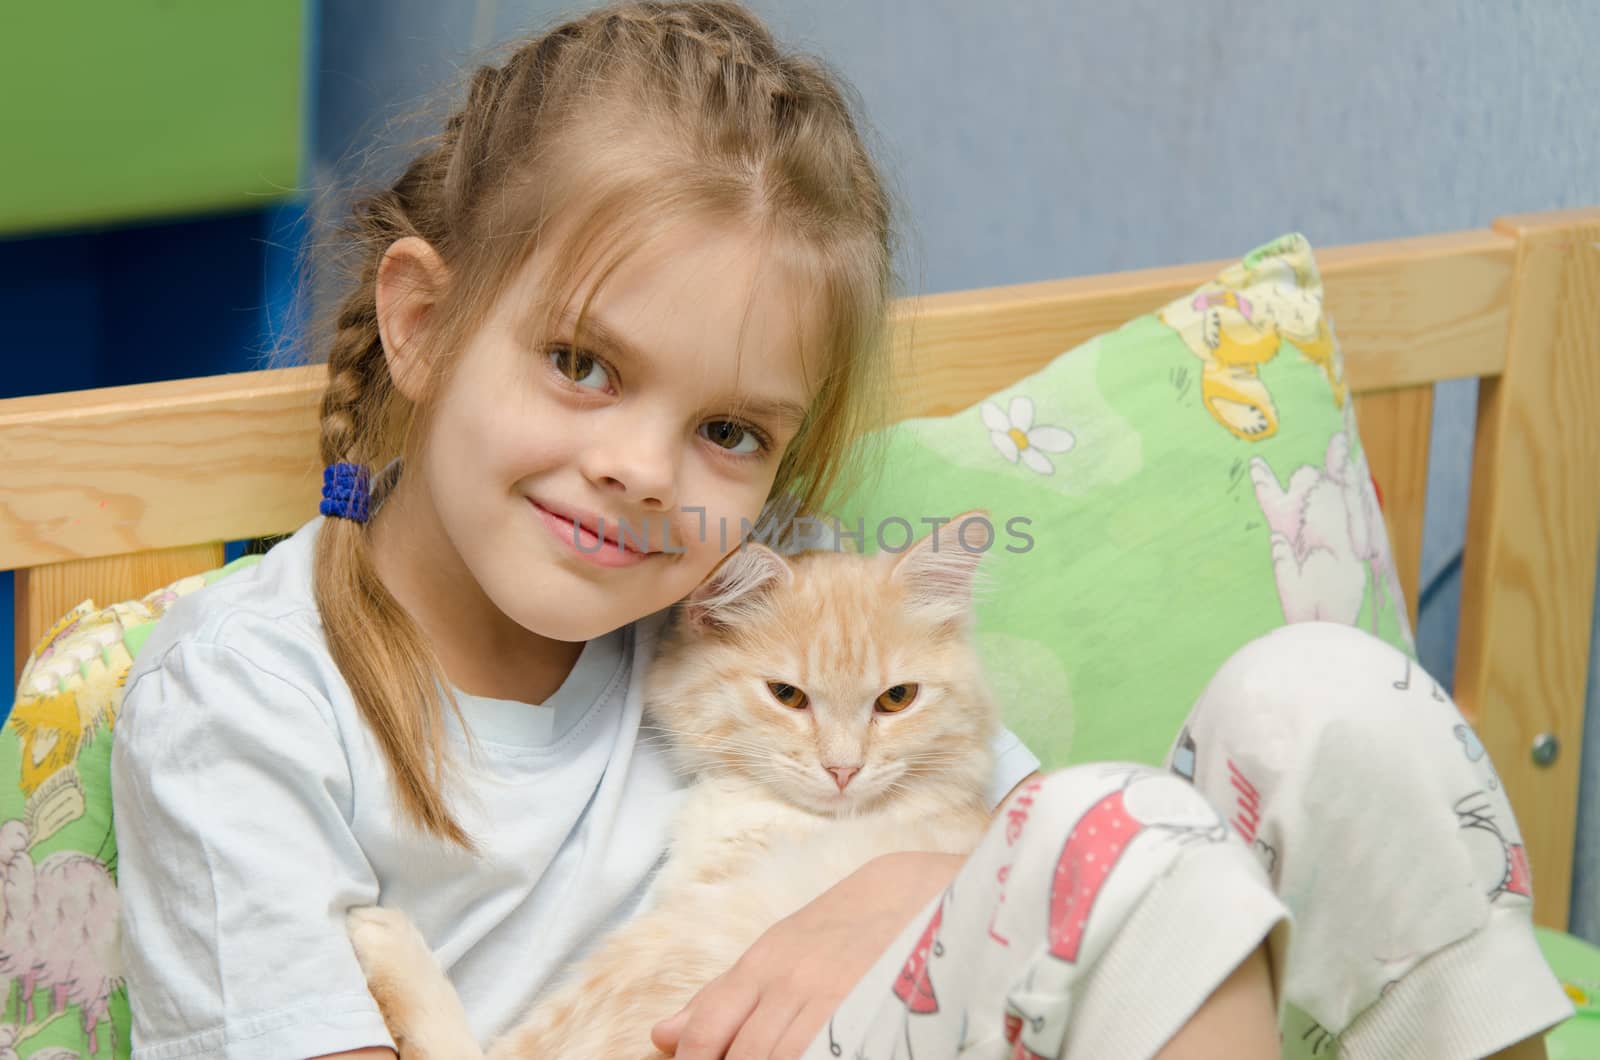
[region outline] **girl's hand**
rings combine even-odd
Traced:
[[[916,913],[949,884],[965,860],[959,855],[912,852],[878,857],[798,911],[772,927],[728,971],[702,988],[683,1010],[652,1028],[654,1046],[680,1060],[791,1060],[800,1057],[834,1011]]]

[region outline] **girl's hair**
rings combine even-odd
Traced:
[[[321,459],[381,467],[414,445],[413,425],[425,430],[429,398],[413,406],[393,387],[379,335],[375,296],[378,267],[391,243],[418,235],[439,252],[451,280],[430,320],[423,359],[434,375],[423,393],[435,393],[456,352],[543,236],[557,252],[529,319],[547,337],[585,279],[601,284],[630,253],[688,218],[732,225],[760,240],[764,261],[800,282],[803,358],[816,393],[807,419],[781,459],[773,492],[814,511],[853,480],[862,432],[878,419],[887,369],[887,327],[893,280],[890,203],[841,85],[818,60],[783,52],[759,20],[736,4],[711,0],[671,3],[646,1],[606,5],[520,45],[503,64],[476,70],[465,103],[392,186],[357,202],[349,227],[357,277],[334,317],[322,414]],[[404,813],[423,829],[471,850],[472,842],[446,807],[444,709],[455,701],[420,628],[380,581],[363,525],[332,518],[322,526],[316,559],[316,594],[331,652],[388,761]],[[580,329],[592,290],[577,314]]]

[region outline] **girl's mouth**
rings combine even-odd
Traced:
[[[559,513],[530,500],[533,507],[551,533],[574,554],[598,566],[615,568],[634,565],[649,558],[656,552],[640,550],[640,546],[648,547],[646,541],[637,540],[631,527],[624,544],[621,527],[598,516]],[[645,537],[648,527],[638,529],[639,537]]]

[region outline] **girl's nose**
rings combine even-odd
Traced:
[[[669,509],[675,502],[676,465],[674,448],[665,438],[656,433],[640,433],[600,440],[588,448],[585,471],[590,480],[603,489],[619,492],[632,503],[655,509]]]

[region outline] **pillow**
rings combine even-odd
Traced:
[[[1575,1007],[1575,1015],[1548,1031],[1545,1038],[1548,1060],[1587,1060],[1600,1055],[1600,948],[1573,936],[1536,926],[1535,934],[1542,952]]]
[[[157,620],[178,599],[231,572],[260,561],[250,554],[219,570],[184,578],[141,599],[98,608],[92,600],[78,604],[47,633],[24,666],[15,702],[0,734],[0,893],[4,893],[6,930],[0,934],[0,982],[6,983],[5,1014],[0,1023],[0,1056],[126,1058],[131,1052],[129,1011],[117,953],[119,904],[115,892],[116,860],[109,775],[112,728],[119,710],[126,674]]]
[[[1259,248],[1199,289],[1057,357],[1047,367],[952,416],[906,420],[887,430],[885,471],[872,488],[836,506],[840,535],[870,550],[902,547],[908,522],[920,537],[931,520],[978,508],[989,512],[989,524],[970,527],[967,547],[987,549],[977,623],[980,650],[1010,728],[1051,768],[1094,759],[1160,763],[1193,702],[1225,659],[1243,644],[1287,622],[1321,619],[1359,626],[1407,652],[1415,652],[1379,502],[1363,453],[1340,355],[1322,305],[1322,286],[1306,239],[1293,234]]]

